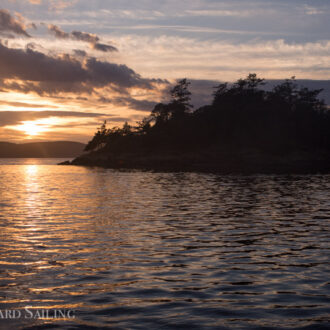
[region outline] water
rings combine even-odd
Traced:
[[[330,290],[329,265],[330,175],[294,176],[220,176],[213,174],[128,172],[67,166],[53,166],[58,160],[22,160],[0,160],[0,306],[0,310],[22,310],[29,305],[33,311],[49,309],[74,310],[75,319],[0,319],[2,329],[34,328],[87,329],[105,328],[130,329],[329,329],[329,294]]]

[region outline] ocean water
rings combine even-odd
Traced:
[[[273,175],[238,176],[220,176],[215,174],[131,172],[69,166],[56,166],[57,159],[1,159],[0,164],[0,329],[103,329],[107,328],[122,329],[329,329],[330,301],[329,255],[330,189],[330,175],[279,176]],[[66,314],[58,318],[39,314],[46,310],[71,311],[70,317]],[[8,317],[8,311],[21,311],[21,317]]]

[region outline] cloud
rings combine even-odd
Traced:
[[[4,79],[19,79],[25,81],[36,81],[40,82],[44,81],[69,82],[83,81],[87,79],[87,72],[82,67],[81,62],[69,57],[54,57],[48,56],[42,53],[29,48],[25,50],[9,48],[0,44],[0,60],[2,64],[0,68],[0,76]]]
[[[256,10],[241,10],[243,9],[237,10],[219,10],[211,9],[207,10],[203,9],[200,9],[196,10],[187,10],[183,13],[182,14],[180,13],[176,15],[179,16],[199,16],[214,17],[212,16],[219,17],[233,17],[238,16],[236,17],[241,17],[256,16],[261,14],[259,13],[264,13],[264,11]]]
[[[70,93],[85,92],[91,94],[98,88],[104,87],[121,89],[122,90],[131,88],[154,89],[154,84],[166,82],[161,80],[143,78],[133,70],[126,66],[99,60],[93,57],[85,58],[82,62],[71,56],[66,54],[59,56],[51,56],[29,48],[24,50],[11,48],[5,46],[0,43],[0,78],[0,88],[3,89],[20,91],[25,93],[30,92],[35,92],[41,95],[46,94],[50,95],[65,92]]]
[[[5,32],[10,32],[27,37],[30,37],[25,28],[25,26],[22,21],[22,19],[18,20],[11,16],[9,12],[8,11],[4,9],[0,9],[0,33]]]
[[[169,79],[176,79],[180,77],[185,77],[193,79],[208,79],[232,81],[246,75],[251,71],[270,78],[286,78],[294,75],[299,78],[318,79],[328,79],[330,74],[330,40],[322,40],[311,42],[290,42],[284,39],[268,40],[256,40],[239,42],[231,40],[208,40],[195,37],[163,36],[157,37],[130,35],[114,37],[121,50],[121,58],[146,76],[156,73],[161,77],[165,77]]]
[[[107,104],[112,104],[116,106],[123,106],[131,108],[134,108],[135,110],[146,111],[151,111],[153,108],[157,103],[157,102],[146,100],[145,99],[141,100],[136,99],[132,97],[116,97],[112,98],[100,97],[98,100],[99,102]]]
[[[57,108],[57,106],[52,106],[41,104],[35,104],[22,102],[18,102],[8,101],[0,100],[0,105],[8,105],[14,107],[32,108]]]
[[[93,49],[105,52],[112,52],[117,51],[117,48],[116,48],[112,46],[100,43],[92,43],[91,45],[92,49]]]
[[[121,26],[120,29],[125,30],[144,30],[157,31],[157,30],[161,31],[163,30],[174,31],[177,33],[192,33],[213,34],[234,35],[245,36],[243,35],[260,36],[288,35],[288,32],[281,32],[283,33],[272,31],[258,30],[236,29],[226,29],[228,28],[221,29],[216,27],[212,27],[193,25],[174,25],[166,24],[168,25],[152,24],[140,24],[136,25],[125,26],[125,27]],[[113,28],[117,28],[114,25]],[[164,34],[164,32],[161,33]]]
[[[73,31],[70,33],[65,32],[57,26],[52,24],[50,24],[49,26],[48,24],[48,29],[55,37],[63,39],[71,39],[83,41],[91,43],[95,43],[99,41],[101,39],[94,34],[83,32],[77,31]]]
[[[49,0],[49,9],[52,10],[56,10],[60,11],[69,7],[71,7],[75,5],[79,0]]]
[[[309,15],[317,15],[325,13],[324,11],[319,9],[315,7],[307,6],[309,5],[304,5],[304,9],[306,14]]]
[[[74,118],[72,117],[87,118],[95,118],[99,117],[110,116],[100,113],[89,113],[85,112],[65,111],[0,111],[0,127],[16,125],[24,121],[31,121],[43,118],[56,117],[67,117]]]
[[[75,55],[78,57],[85,57],[87,56],[87,52],[83,50],[82,50],[77,49],[73,50]]]
[[[74,39],[91,43],[95,43],[99,41],[101,39],[94,34],[84,32],[76,31],[72,31],[70,35],[71,35],[73,39]]]
[[[86,42],[90,44],[91,48],[99,51],[106,52],[113,52],[118,51],[116,47],[109,45],[103,44],[97,42],[101,40],[100,39],[97,35],[85,32],[77,31],[73,31],[70,33],[68,33],[62,30],[57,26],[52,24],[51,23],[48,27],[49,32],[51,32],[56,38],[65,39],[71,39]]]
[[[151,83],[153,80],[140,78],[141,76],[125,65],[121,64],[121,65],[113,63],[101,61],[95,58],[91,57],[85,61],[85,69],[88,74],[89,79],[94,85],[99,86],[105,86],[109,84],[114,84],[125,88],[134,87],[138,87],[146,89],[152,89]]]
[[[68,39],[70,38],[70,34],[65,32],[58,27],[58,26],[51,24],[49,25],[48,26],[48,30],[52,33],[53,33],[55,37],[64,39]]]

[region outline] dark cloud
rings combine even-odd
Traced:
[[[139,100],[131,98],[131,99],[128,100],[128,106],[137,110],[146,111],[151,111],[157,103],[158,102],[155,102],[147,100]]]
[[[84,32],[76,31],[72,31],[70,35],[71,35],[73,39],[74,39],[91,43],[95,43],[99,41],[100,39],[96,35]]]
[[[89,78],[95,86],[105,86],[108,84],[115,84],[115,85],[127,88],[132,87],[140,87],[150,89],[152,89],[151,80],[141,78],[141,76],[125,65],[121,65],[113,63],[100,61],[95,58],[88,58],[84,65],[86,69],[89,74]]]
[[[48,24],[48,29],[55,37],[63,39],[68,39],[70,38],[70,34],[65,32],[58,27],[58,26],[51,24],[49,26]]]
[[[87,52],[83,50],[82,50],[77,49],[73,50],[74,54],[79,57],[85,57],[87,56]]]
[[[98,101],[102,103],[111,104],[118,106],[124,106],[135,109],[135,110],[146,111],[151,111],[157,103],[152,101],[146,100],[138,100],[134,98],[130,97],[120,97],[112,98],[100,97]]]
[[[54,117],[71,117],[92,118],[108,116],[111,116],[100,113],[89,113],[85,112],[65,111],[0,111],[0,127],[11,125],[15,125],[19,124],[24,121],[31,121],[43,118]]]
[[[5,32],[10,32],[28,37],[30,37],[30,36],[26,31],[24,24],[10,15],[10,14],[7,10],[1,9],[0,10],[0,33]]]
[[[65,55],[54,57],[29,48],[24,50],[9,48],[0,43],[0,89],[7,90],[14,90],[26,93],[32,91],[41,95],[46,94],[53,95],[62,92],[78,92],[93,93],[95,88],[109,87],[121,90],[133,87],[153,89],[153,83],[160,83],[165,81],[150,79],[145,79],[125,65],[121,65],[113,63],[101,61],[92,57],[88,58],[81,62],[69,55]]]
[[[0,44],[0,61],[2,65],[0,67],[0,77],[4,79],[9,79],[13,78],[30,81],[50,81],[65,82],[69,81],[74,82],[79,81],[83,81],[87,79],[88,74],[82,67],[80,62],[67,56],[60,58],[61,57],[54,58],[37,51],[35,51],[29,48],[25,50],[19,49],[12,49]]]
[[[100,43],[93,43],[95,44],[91,44],[92,48],[96,50],[98,50],[104,52],[113,52],[118,51],[117,48],[116,48],[112,46]]]
[[[99,43],[100,39],[97,35],[85,32],[77,31],[73,31],[70,33],[68,33],[64,31],[57,26],[52,24],[50,24],[49,26],[48,24],[48,29],[56,38],[65,39],[70,39],[77,40],[85,42],[88,42],[92,48],[93,49],[104,52],[113,52],[118,51],[116,47],[110,45],[102,44],[104,43]]]
[[[2,88],[2,91],[15,91],[24,93],[28,93],[33,92],[41,96],[47,95],[54,97],[59,93],[89,93],[89,94],[93,92],[93,87],[90,87],[84,83],[67,81],[69,82],[53,81],[44,81],[38,82],[22,81],[18,82],[14,81],[0,81],[0,88]],[[62,99],[68,100],[67,97]]]

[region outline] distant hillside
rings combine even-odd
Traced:
[[[4,142],[0,142],[0,158],[71,158],[75,157],[79,155],[83,152],[85,145],[81,143],[77,142],[63,141],[58,141],[56,142],[43,142],[29,143],[19,144]]]

